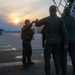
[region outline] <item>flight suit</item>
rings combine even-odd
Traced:
[[[46,31],[45,27],[45,25],[41,31],[42,37],[42,47],[46,46],[45,45],[45,41],[46,37],[45,39],[46,34],[45,36],[45,29]]]
[[[51,15],[42,19],[35,23],[36,26],[40,26],[45,25],[46,33],[46,45],[44,51],[44,58],[45,64],[44,69],[45,67],[45,73],[46,75],[50,75],[50,71],[51,67],[50,64],[51,52],[53,56],[53,57],[56,70],[56,72],[57,74],[61,72],[61,65],[60,58],[61,50],[60,49],[61,37],[63,37],[63,41],[65,41],[62,43],[67,44],[68,44],[68,38],[66,28],[64,22],[61,18],[57,17],[57,15],[55,14],[51,14]]]
[[[24,65],[28,63],[31,63],[32,50],[31,43],[32,38],[34,33],[33,32],[30,27],[31,27],[31,25],[27,26],[28,25],[24,25],[22,28],[21,34],[22,44],[23,48],[22,55],[22,62]],[[27,60],[26,61],[26,59],[27,59]]]
[[[73,71],[75,72],[75,18],[73,17],[69,14],[65,15],[62,17],[65,23],[67,29],[69,42],[69,46],[67,50],[65,50],[65,53],[63,52],[62,53],[63,57],[62,55],[62,71],[65,72],[67,71],[67,51],[68,51],[71,58],[73,67]],[[63,51],[64,50],[63,48],[62,52]],[[64,61],[65,61],[65,62],[64,63]]]

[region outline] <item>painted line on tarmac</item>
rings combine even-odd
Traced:
[[[17,61],[19,62],[12,62],[4,63],[0,63],[0,67],[6,67],[13,66],[22,65],[22,61]],[[31,60],[35,63],[40,63],[44,62],[44,60]],[[72,66],[71,61],[68,61],[68,66]],[[52,59],[51,61],[53,61]]]
[[[0,63],[0,67],[9,67],[13,66],[22,65],[22,61],[17,61],[19,62],[12,62],[4,63]],[[41,63],[45,61],[42,60],[31,60],[35,63]]]
[[[0,51],[9,51],[18,50],[16,48],[11,45],[0,45]]]

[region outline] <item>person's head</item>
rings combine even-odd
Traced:
[[[64,13],[65,15],[70,14],[70,9],[71,8],[67,7],[64,9]]]
[[[53,6],[50,6],[49,11],[50,14],[56,14],[57,8],[55,5],[51,5]]]
[[[24,23],[26,24],[24,25],[30,25],[30,20],[28,19],[26,19]]]

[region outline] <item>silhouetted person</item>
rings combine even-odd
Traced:
[[[52,5],[49,9],[50,16],[44,18],[38,21],[38,20],[35,21],[35,25],[38,26],[40,26],[45,25],[46,33],[46,43],[44,51],[44,55],[45,67],[44,66],[45,70],[45,75],[51,75],[50,71],[51,67],[50,64],[51,54],[52,52],[53,57],[56,70],[57,75],[61,75],[61,64],[60,60],[61,48],[60,50],[61,36],[62,36],[64,41],[63,44],[64,42],[64,47],[67,48],[68,47],[67,43],[68,45],[68,38],[66,28],[64,22],[61,18],[57,17],[56,12],[57,10],[55,5]]]
[[[73,68],[73,72],[75,75],[75,18],[70,15],[70,8],[66,7],[64,10],[64,14],[65,14],[63,17],[63,19],[65,23],[67,30],[69,39],[69,43],[68,50],[64,50],[63,48],[62,53],[63,56],[62,57],[62,69],[65,73],[67,70],[67,51],[68,51],[72,61]]]
[[[23,49],[22,54],[22,62],[24,67],[28,67],[30,65],[34,64],[31,60],[32,52],[31,41],[34,33],[33,32],[31,29],[31,25],[32,26],[34,22],[30,23],[30,20],[26,19],[28,20],[25,20],[25,25],[22,27],[21,36]]]
[[[41,31],[42,37],[42,47],[45,47],[45,43],[46,37],[45,31],[46,33],[45,25]]]

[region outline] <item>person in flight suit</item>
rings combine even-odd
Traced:
[[[41,31],[42,37],[42,45],[43,49],[45,45],[45,39],[46,41],[45,35],[46,37],[45,31],[46,33],[45,27],[45,25]]]
[[[57,75],[61,75],[61,65],[60,58],[61,50],[60,49],[61,37],[62,35],[64,42],[64,48],[67,48],[68,46],[68,37],[67,32],[64,21],[60,18],[58,17],[57,17],[56,13],[57,9],[55,5],[52,5],[49,9],[50,16],[44,18],[38,21],[38,19],[36,19],[35,24],[36,26],[40,26],[45,25],[46,33],[46,44],[44,50],[44,55],[45,67],[44,65],[45,71],[45,75],[51,75],[50,71],[51,67],[50,64],[51,52],[53,56],[53,57],[56,70]]]
[[[62,70],[63,72],[67,72],[67,51],[68,51],[72,61],[73,68],[73,72],[75,75],[75,18],[74,17],[70,15],[70,8],[68,7],[67,6],[64,10],[64,16],[62,17],[65,23],[67,30],[68,34],[68,38],[69,42],[68,49],[67,50],[63,49],[62,52],[62,56],[63,54],[62,59]]]
[[[27,21],[26,19],[24,23],[26,24],[22,27],[21,36],[23,49],[22,54],[22,62],[24,67],[29,67],[27,66],[31,65],[35,63],[31,62],[32,51],[31,42],[33,35],[34,34],[32,30],[31,29],[32,24],[33,26],[34,20],[31,24],[29,19],[28,18]]]

